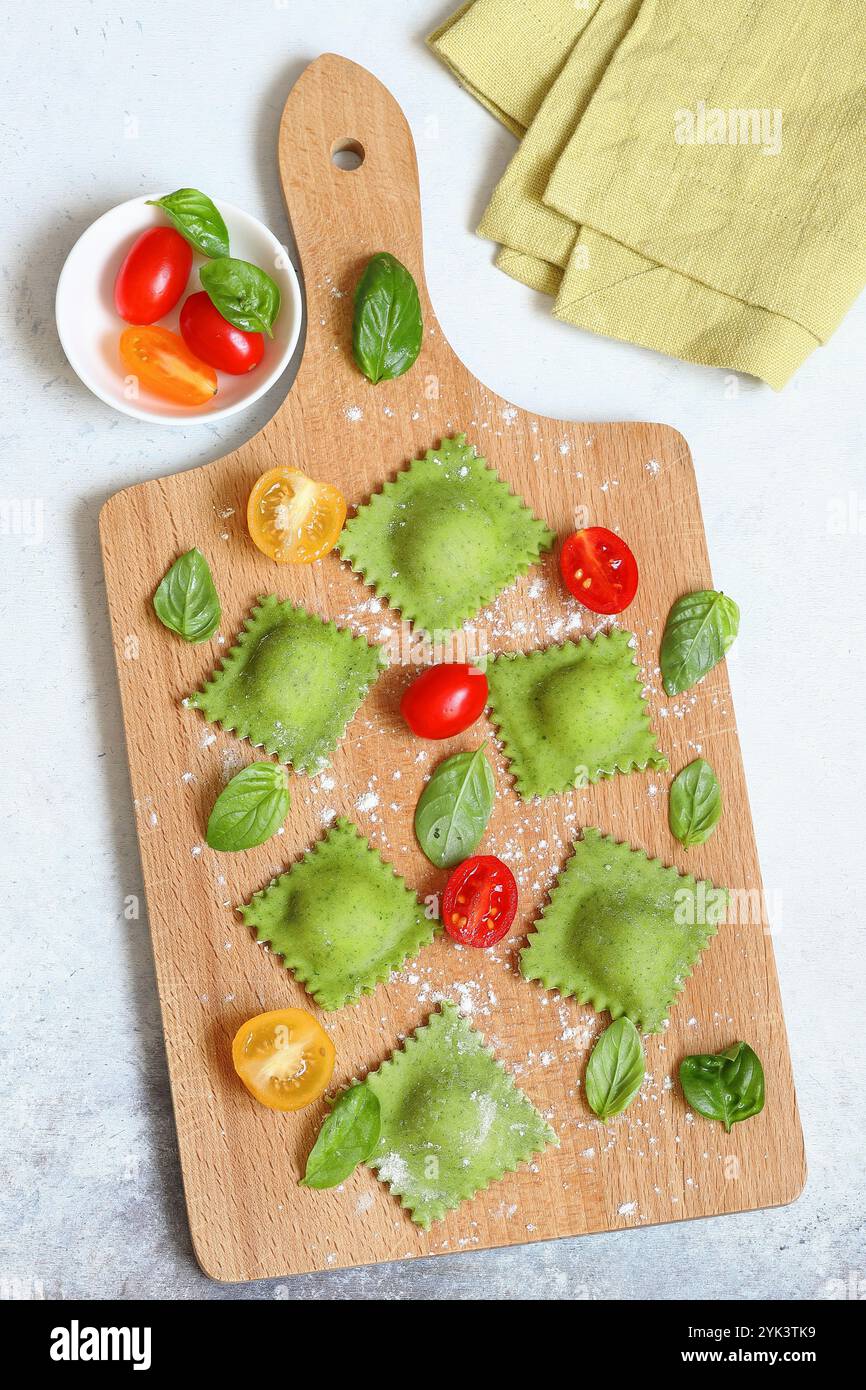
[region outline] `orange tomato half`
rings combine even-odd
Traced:
[[[337,488],[311,479],[297,468],[278,467],[268,471],[258,479],[249,497],[247,512],[248,526],[252,540],[262,552],[277,563],[312,563],[328,553],[336,544],[346,518],[346,501]]]
[[[235,1069],[244,1086],[255,1099],[268,1108],[283,1111],[295,1111],[303,1108],[321,1096],[328,1086],[334,1068],[335,1050],[332,1041],[315,1018],[305,1010],[289,1008],[260,1014],[246,1021],[236,1033],[232,1046],[232,1058]]]
[[[178,404],[193,406],[204,404],[217,393],[217,378],[215,370],[195,357],[178,334],[158,325],[128,327],[121,335],[119,344],[120,356],[129,374],[137,378],[142,386],[158,396]]]

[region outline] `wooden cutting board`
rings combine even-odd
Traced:
[[[417,166],[411,132],[393,98],[371,74],[345,59],[327,54],[309,66],[289,96],[279,135],[279,168],[305,275],[307,343],[297,379],[282,408],[258,435],[224,460],[120,492],[102,508],[101,537],[185,1188],[195,1252],[209,1276],[233,1281],[525,1242],[782,1204],[798,1195],[804,1180],[803,1144],[727,672],[720,666],[689,696],[665,698],[658,677],[658,644],[670,604],[684,591],[713,585],[692,464],[684,437],[665,425],[568,423],[535,416],[486,389],[457,359],[439,330],[424,284]],[[338,485],[355,505],[446,435],[462,431],[560,536],[587,522],[621,528],[641,561],[641,590],[625,618],[635,632],[655,726],[672,774],[635,774],[535,804],[519,803],[495,749],[498,800],[484,848],[510,862],[521,888],[519,916],[509,939],[492,954],[458,949],[445,937],[362,1004],[323,1017],[337,1047],[336,1084],[376,1067],[446,997],[457,999],[561,1137],[561,1148],[483,1192],[424,1234],[367,1168],[359,1169],[340,1189],[319,1193],[296,1186],[325,1110],[321,1102],[294,1116],[268,1112],[250,1099],[232,1073],[229,1042],[243,1019],[264,1009],[313,1004],[276,959],[258,946],[233,909],[309,849],[336,813],[350,817],[422,896],[440,892],[446,876],[429,865],[414,843],[411,817],[425,778],[441,756],[479,743],[485,722],[446,745],[414,741],[398,716],[398,696],[417,668],[393,665],[368,695],[324,777],[291,776],[292,808],[282,836],[241,855],[216,854],[203,843],[208,813],[227,776],[258,753],[180,705],[229,647],[257,596],[271,591],[382,641],[401,631],[399,618],[333,555],[313,567],[275,567],[248,540],[244,508],[252,484],[264,469],[287,463]],[[582,826],[588,823],[694,874],[746,892],[744,920],[723,927],[674,1008],[667,1033],[647,1040],[648,1083],[630,1111],[604,1128],[589,1113],[581,1093],[586,1056],[607,1018],[520,979],[516,953]],[[349,347],[353,288],[368,257],[382,248],[396,254],[418,280],[425,322],[423,354],[402,379],[373,386],[355,368]],[[676,1080],[678,1062],[688,1052],[716,1051],[742,1037],[758,1050],[767,1074],[767,1108],[731,1133],[688,1113]],[[475,624],[492,649],[527,649],[594,631],[598,622],[564,594],[554,554],[508,590]],[[151,610],[154,587],[177,555],[196,544],[207,554],[223,604],[222,639],[192,647],[165,632]],[[724,789],[725,814],[710,843],[687,854],[666,827],[669,777],[701,752],[713,763]],[[365,153],[356,171],[336,167],[331,152],[350,143]]]

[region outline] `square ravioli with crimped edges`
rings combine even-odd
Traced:
[[[486,664],[492,720],[499,732],[519,796],[525,798],[542,797],[633,770],[666,769],[668,764],[652,730],[631,643],[634,634],[616,628],[608,633],[526,653],[502,653]]]
[[[521,975],[590,1006],[597,1012],[609,1011],[614,1019],[625,1013],[642,1032],[659,1032],[663,1027],[671,1006],[723,918],[727,902],[727,891],[683,874],[623,842],[602,835],[596,828],[585,828],[551,893],[550,900],[520,956]]]
[[[382,1125],[379,1143],[367,1163],[424,1230],[461,1203],[559,1140],[553,1130],[452,1003],[447,1002],[405,1041],[403,1051],[398,1051],[365,1081],[380,1101]]]
[[[504,588],[527,570],[553,542],[553,533],[499,477],[462,434],[443,441],[385,485],[349,520],[337,545],[341,555],[382,596],[407,619],[427,632],[451,631],[476,614]]]
[[[395,970],[433,940],[439,922],[427,917],[417,898],[396,871],[379,856],[350,821],[340,817],[327,835],[298,863],[238,909],[247,924],[256,929],[258,942],[267,942],[322,1009],[333,1011],[370,993]]]
[[[201,690],[188,697],[187,704],[201,710],[207,720],[237,734],[301,772],[317,772],[324,768],[384,662],[381,649],[292,603],[270,595],[261,599],[245,623],[245,629]]]

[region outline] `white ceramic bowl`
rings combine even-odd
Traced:
[[[128,415],[156,423],[180,425],[212,421],[232,415],[261,397],[285,370],[297,345],[302,319],[302,301],[298,278],[284,247],[261,222],[230,203],[215,200],[228,228],[232,255],[259,265],[278,282],[282,300],[272,339],[266,338],[263,361],[250,374],[239,376],[218,372],[218,391],[211,401],[200,407],[186,407],[168,402],[142,389],[137,398],[130,398],[125,387],[125,371],[118,352],[118,340],[126,324],[116,313],[113,301],[114,282],[122,261],[138,235],[153,225],[169,225],[159,208],[147,205],[147,198],[161,196],[156,193],[132,199],[105,213],[84,232],[70,251],[59,278],[55,306],[58,333],[69,362],[85,385],[107,404]],[[188,287],[175,309],[158,322],[177,332],[179,311],[188,294],[202,289],[197,269],[206,259],[195,252]]]

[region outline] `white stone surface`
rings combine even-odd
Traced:
[[[793,1298],[828,1295],[833,1281],[865,1279],[863,982],[864,620],[866,297],[783,393],[580,333],[552,320],[544,300],[499,274],[472,229],[513,142],[426,51],[421,38],[451,7],[421,0],[338,1],[148,0],[11,6],[3,41],[2,345],[0,351],[1,497],[42,503],[45,529],[37,544],[13,533],[0,536],[6,747],[3,782],[4,1018],[9,1049],[2,1073],[4,1189],[0,1289],[80,1297],[336,1298],[607,1297]],[[369,65],[394,91],[416,132],[422,182],[429,286],[444,329],[467,365],[499,392],[534,411],[580,419],[661,419],[682,429],[694,451],[716,581],[741,601],[744,622],[731,672],[765,880],[778,899],[776,945],[811,1170],[805,1195],[789,1209],[239,1288],[214,1286],[197,1270],[188,1241],[146,922],[124,920],[124,898],[142,891],[97,538],[98,507],[118,487],[220,457],[255,431],[274,409],[288,380],[248,414],[221,427],[166,431],[115,415],[80,387],[59,350],[51,312],[56,277],[71,241],[103,210],[146,189],[192,183],[251,210],[283,237],[288,235],[274,161],[282,101],[307,60],[330,49]],[[840,535],[831,533],[831,508],[850,499],[854,516]]]

